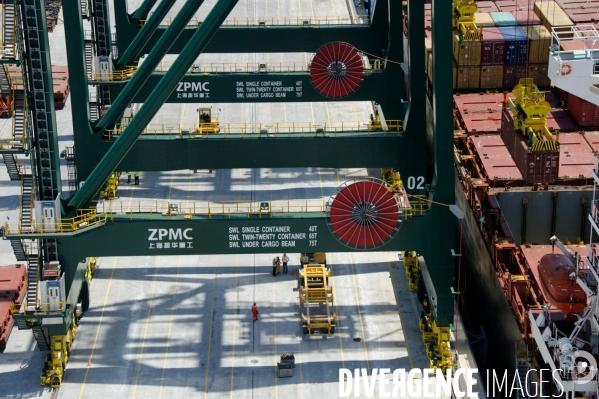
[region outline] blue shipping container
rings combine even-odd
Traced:
[[[517,26],[518,24],[514,16],[511,12],[490,12],[490,15],[494,22],[497,27],[512,26]]]
[[[524,31],[520,26],[513,26],[509,27],[498,27],[506,42],[504,64],[526,64],[527,60],[527,53],[528,37]]]

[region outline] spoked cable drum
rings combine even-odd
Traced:
[[[348,96],[357,90],[363,81],[364,73],[364,67],[361,55],[356,48],[347,43],[339,42],[333,42],[320,47],[313,56],[310,63],[310,76],[312,84],[316,90],[326,97],[333,98],[340,98]]]
[[[371,179],[347,182],[340,186],[336,194],[329,199],[330,209],[330,220],[328,224],[330,230],[334,237],[346,246],[353,249],[374,249],[382,246],[392,239],[399,230],[403,221],[404,213],[396,196],[383,182],[377,179]]]

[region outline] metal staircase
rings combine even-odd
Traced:
[[[5,164],[11,181],[21,180],[20,179],[20,177],[19,168],[14,154],[2,154],[3,158]]]
[[[33,178],[31,175],[23,175],[21,182],[21,201],[20,224],[22,229],[31,229],[32,225],[32,208]]]
[[[50,348],[48,339],[44,330],[40,325],[34,325],[32,328],[33,334],[36,341],[41,352],[42,351],[49,351]]]
[[[108,5],[106,0],[93,0],[94,14],[93,23],[94,27],[93,31],[94,35],[94,44],[97,56],[110,56],[112,49],[112,38],[110,32]],[[111,104],[110,89],[109,85],[100,85],[98,88],[98,100],[100,108]]]
[[[10,240],[11,246],[18,262],[20,262],[27,261],[27,257],[24,246],[22,240],[18,239],[13,239],[15,240]]]
[[[0,92],[5,95],[7,95],[11,94],[11,87],[10,83],[6,69],[6,65],[2,64],[1,66],[0,64]]]
[[[58,196],[60,179],[56,177],[60,174],[58,159],[56,152],[56,130],[50,59],[46,47],[48,46],[47,31],[45,24],[45,16],[41,12],[40,1],[30,0],[21,0],[23,7],[23,19],[25,38],[25,46],[28,52],[26,59],[29,81],[29,86],[33,119],[34,140],[36,147],[32,154],[36,163],[38,186],[38,190],[41,200],[53,200]]]
[[[24,90],[14,90],[13,113],[13,139],[20,142],[24,144],[26,142],[25,135],[25,95]]]
[[[3,4],[2,11],[4,23],[3,36],[3,53],[5,58],[15,58],[15,32],[16,28],[15,19],[15,6],[14,2],[10,1],[4,1]]]
[[[80,0],[81,14],[83,19],[89,19],[88,0]]]
[[[86,72],[89,80],[93,78],[92,72],[93,73],[92,67],[93,57],[93,43],[91,39],[86,39],[84,40],[85,52]]]
[[[65,157],[67,165],[68,176],[69,186],[70,195],[74,195],[74,194],[78,189],[77,175],[76,162],[75,151],[74,146],[66,146],[65,151]]]
[[[28,267],[28,283],[26,297],[26,301],[28,305],[36,306],[38,297],[37,292],[38,283],[39,275],[39,259],[37,255],[32,254],[29,258]]]

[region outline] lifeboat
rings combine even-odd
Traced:
[[[570,260],[564,254],[545,254],[539,262],[539,273],[543,290],[550,304],[556,307],[563,312],[566,316],[571,313],[577,313],[583,311],[587,303],[587,296],[577,282],[569,277],[571,273],[576,271],[574,266]]]

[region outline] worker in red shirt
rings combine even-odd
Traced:
[[[254,322],[258,320],[258,318],[259,312],[256,304],[255,302],[251,308],[252,313]]]

